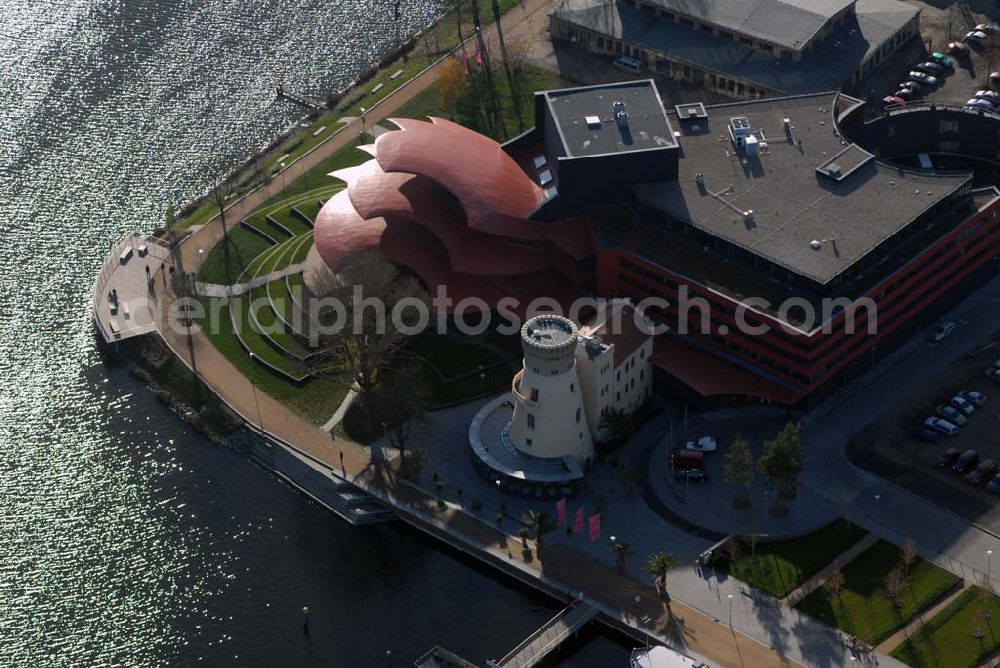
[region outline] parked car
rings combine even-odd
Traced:
[[[709,452],[717,450],[717,442],[715,438],[710,436],[703,436],[694,441],[688,441],[685,446],[685,450],[694,451]]]
[[[993,109],[994,105],[989,101],[985,99],[981,98],[972,98],[965,103],[965,107],[969,108],[980,109]]]
[[[950,404],[962,412],[966,415],[970,415],[975,412],[975,407],[960,394],[959,394],[951,398]]]
[[[968,449],[960,455],[952,467],[952,471],[956,473],[966,473],[979,464],[979,453],[973,449]]]
[[[992,380],[996,382],[1000,382],[1000,368],[993,367],[986,371],[986,376]]]
[[[989,84],[992,86],[1000,86],[1000,71],[995,71],[990,73],[989,78]]]
[[[968,56],[969,52],[969,48],[966,44],[959,42],[952,42],[947,45],[946,52],[954,56],[963,57]]]
[[[964,391],[960,393],[962,397],[970,403],[977,407],[982,406],[986,403],[986,396],[978,392],[972,391]]]
[[[1000,475],[996,475],[986,486],[986,491],[990,493],[995,494],[1000,493]]]
[[[998,25],[990,23],[980,23],[975,26],[974,31],[980,31],[986,33],[991,33],[997,30]]]
[[[985,459],[970,472],[966,475],[966,481],[974,485],[978,485],[987,480],[989,480],[996,475],[998,468],[997,462],[991,459]]]
[[[958,459],[961,451],[957,448],[951,447],[942,452],[937,461],[936,466],[939,468],[947,468],[952,466]]]
[[[942,418],[933,416],[925,419],[924,424],[926,428],[935,430],[949,436],[955,436],[958,432],[958,427],[954,424]]]
[[[914,66],[916,70],[922,71],[935,76],[940,76],[944,71],[944,66],[938,63],[927,61]]]
[[[907,89],[911,90],[914,94],[921,94],[922,88],[920,84],[914,81],[908,80],[901,82],[898,86],[899,89]]]
[[[898,90],[889,97],[894,97],[902,99],[904,101],[910,101],[919,97],[920,93],[918,89],[910,87],[903,87]]]
[[[937,442],[940,437],[940,433],[932,429],[918,428],[912,432],[913,437],[918,440],[933,444]]]
[[[979,90],[975,93],[974,97],[978,98],[985,99],[990,102],[996,107],[1000,102],[1000,94],[995,91],[985,90]]]
[[[675,472],[674,476],[677,481],[703,482],[707,482],[708,478],[708,473],[701,469],[682,469]]]
[[[908,79],[923,85],[931,86],[932,87],[938,85],[938,79],[924,72],[914,70],[908,73]]]
[[[943,404],[936,407],[935,412],[941,417],[952,423],[953,425],[962,426],[966,425],[966,418],[959,410],[952,406]]]
[[[981,43],[985,41],[988,37],[986,33],[978,30],[974,30],[969,32],[964,36],[963,40],[967,42],[974,43]]]
[[[939,52],[935,52],[929,55],[928,59],[947,68],[952,69],[955,67],[955,60],[949,56]]]
[[[882,98],[883,107],[897,106],[900,105],[905,104],[906,100],[898,95],[892,95]]]
[[[937,343],[939,342],[954,332],[956,328],[956,324],[950,321],[946,321],[939,324],[932,333],[931,338],[931,343]]]
[[[672,452],[670,456],[670,462],[676,470],[695,469],[704,469],[704,453],[698,451],[678,450]]]

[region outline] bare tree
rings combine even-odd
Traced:
[[[317,274],[314,287],[319,297],[329,297],[335,305],[313,316],[318,322],[315,330],[319,351],[312,372],[318,375],[339,374],[346,370],[352,383],[357,386],[367,434],[372,434],[377,415],[377,392],[380,381],[389,376],[393,356],[405,340],[419,330],[421,311],[426,313],[429,297],[417,279],[402,274],[376,251],[361,253],[355,262],[338,275],[329,272]],[[423,308],[408,308],[420,304]]]
[[[510,93],[517,119],[519,133],[524,131],[524,123],[521,108],[521,102],[518,88],[508,57],[507,50],[502,27],[501,14],[498,0],[492,0],[492,7],[495,19],[495,23],[502,57],[503,64],[510,91]]]
[[[912,538],[907,538],[901,548],[901,565],[903,569],[903,576],[906,580],[909,576],[910,570],[918,558],[918,554],[916,545]]]
[[[897,610],[901,607],[900,596],[903,583],[903,578],[901,570],[897,567],[893,567],[885,576],[883,582],[883,589],[885,594],[892,602],[892,607]]]

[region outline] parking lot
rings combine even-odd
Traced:
[[[875,76],[862,82],[859,88],[849,92],[868,101],[874,114],[881,111],[883,98],[894,94],[916,65],[928,61],[930,53],[948,53],[949,42],[961,42],[964,35],[980,24],[1000,23],[1000,10],[994,2],[948,3],[910,2],[921,8],[921,39],[914,39],[881,65]],[[989,73],[1000,69],[1000,30],[992,32],[983,43],[969,41],[967,55],[955,56],[956,68],[943,71],[936,86],[922,86],[916,101],[931,101],[962,106],[979,90],[989,89]]]
[[[935,466],[941,453],[949,448],[978,450],[981,460],[992,459],[1000,464],[1000,383],[986,377],[984,371],[1000,358],[1000,331],[979,347],[976,354],[958,359],[928,384],[914,389],[871,425],[850,440],[847,454],[853,462],[962,516],[994,530],[1000,530],[1000,495],[987,494],[984,484],[975,486],[967,482],[963,476]],[[984,406],[977,407],[955,436],[941,436],[935,445],[914,438],[914,430],[923,430],[924,419],[935,414],[935,409],[961,391],[976,391],[988,397]],[[915,354],[934,355],[937,347],[928,344]]]

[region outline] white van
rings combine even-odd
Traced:
[[[615,59],[613,65],[618,69],[632,73],[640,73],[642,70],[642,62],[635,58],[627,56],[620,56]]]

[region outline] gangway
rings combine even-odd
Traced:
[[[581,600],[576,600],[547,622],[495,664],[499,668],[529,668],[536,665],[545,657],[594,618],[599,613],[597,609]]]

